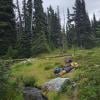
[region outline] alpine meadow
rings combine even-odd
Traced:
[[[74,1],[66,0],[0,0],[0,100],[100,100],[100,6],[99,8],[100,0],[72,0]]]

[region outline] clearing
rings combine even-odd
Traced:
[[[48,94],[48,96],[49,100],[95,100],[93,99],[98,100],[100,99],[100,48],[93,48],[95,49],[87,50],[77,50],[73,56],[74,61],[78,62],[80,66],[79,67],[79,68],[63,76],[64,77],[70,78],[76,82],[77,84],[77,89],[75,90],[68,89],[68,91],[66,91],[63,93],[56,93],[52,92]],[[12,77],[15,81],[19,79],[18,84],[21,83],[22,79],[25,80],[30,81],[32,78],[36,80],[36,85],[40,87],[46,82],[56,77],[54,76],[53,72],[54,68],[58,66],[60,64],[64,64],[64,59],[67,58],[66,56],[62,57],[57,57],[52,58],[50,57],[60,55],[58,52],[60,51],[54,51],[53,53],[49,54],[44,54],[38,57],[33,59],[29,59],[26,61],[21,62],[14,64],[11,68],[11,80],[12,82]],[[23,95],[17,95],[15,99],[16,100],[23,100],[21,96]],[[73,50],[70,50],[63,54],[65,55],[69,54],[73,54]]]

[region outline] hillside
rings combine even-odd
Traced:
[[[75,51],[75,55],[73,55],[73,50],[71,50],[67,51],[64,55],[67,55],[72,54],[73,56],[74,61],[78,62],[79,64],[79,68],[74,70],[71,72],[63,76],[64,77],[71,78],[75,83],[76,81],[77,86],[75,90],[68,88],[69,89],[61,93],[56,93],[52,92],[47,95],[49,99],[50,100],[95,100],[100,100],[100,48],[94,48],[96,49],[86,50],[79,50]],[[18,84],[19,87],[23,86],[23,83],[26,82],[31,84],[34,85],[34,81],[36,81],[35,85],[39,87],[40,87],[46,82],[56,77],[54,76],[53,72],[54,68],[59,66],[59,64],[64,64],[64,59],[67,58],[68,58],[68,56],[60,57],[54,57],[58,55],[58,51],[54,51],[53,53],[49,54],[45,54],[33,59],[32,58],[27,60],[27,61],[20,62],[15,64],[11,67],[11,84]],[[16,97],[13,99],[18,100],[23,100],[21,93],[22,92],[14,93],[14,91],[11,93]],[[51,57],[53,56],[54,58]]]

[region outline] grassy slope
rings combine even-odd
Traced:
[[[89,82],[95,81],[100,78],[99,76],[100,76],[99,72],[98,67],[100,70],[100,53],[99,55],[100,49],[98,48],[94,48],[96,49],[88,50],[78,50],[76,51],[76,55],[72,58],[80,64],[80,68],[62,77],[68,77],[72,79],[74,79],[74,81],[76,81],[79,87],[79,89],[77,91],[73,92],[74,99],[78,100],[77,98],[81,98],[79,100],[90,100],[87,95],[87,98],[85,98],[87,94],[85,94],[83,93],[87,91],[81,87],[85,86],[84,87],[88,85]],[[55,76],[53,74],[53,69],[58,66],[59,63],[64,64],[64,60],[66,57],[57,58],[43,59],[39,59],[39,56],[38,58],[32,59],[31,58],[31,62],[25,63],[18,63],[13,65],[12,68],[11,73],[14,79],[22,77],[24,77],[24,79],[26,79],[30,77],[35,77],[37,81],[36,85],[40,86],[51,79],[55,78]],[[73,97],[68,98],[68,95],[71,95],[66,93],[60,94],[59,95],[56,93],[50,93],[48,94],[49,100],[72,100],[73,98]],[[95,93],[100,91],[92,92],[94,93],[90,92],[93,91],[90,89],[92,85],[91,84],[88,90],[89,91],[88,95],[94,95],[94,98],[98,96]],[[96,77],[90,81],[91,76],[95,74],[95,71],[97,71],[98,73]],[[44,56],[47,56],[55,56],[57,52],[54,52],[54,53],[47,55]],[[72,54],[73,52],[71,49],[70,51],[65,54]],[[94,69],[94,71],[90,70],[93,69]],[[93,86],[95,85],[94,83]],[[100,99],[95,99],[98,100]],[[92,71],[92,75],[91,73]]]

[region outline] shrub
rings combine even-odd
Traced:
[[[24,87],[35,87],[36,85],[36,79],[33,77],[26,77],[23,79],[23,83]]]
[[[55,96],[54,96],[53,100],[60,100],[60,94],[59,93]]]
[[[8,49],[7,53],[5,57],[7,59],[8,59],[11,58],[9,59],[16,58],[17,58],[17,50],[12,48],[11,45]]]
[[[72,93],[72,88],[73,90],[72,86],[72,82],[70,80],[66,82],[62,87],[61,93],[67,93],[69,95],[73,94]]]
[[[50,63],[46,63],[48,64],[45,64],[45,66],[44,70],[52,70],[50,69],[54,68],[55,65]]]
[[[2,100],[6,100],[6,96],[8,87],[8,82],[9,78],[8,69],[8,65],[6,66],[5,62],[1,61],[0,62],[0,99]]]
[[[26,64],[26,66],[31,66],[32,64],[32,63],[27,61]]]
[[[79,81],[78,79],[79,85],[79,99],[82,100],[99,100],[100,98],[100,71],[99,66],[94,66],[88,67],[89,66],[83,68],[85,69],[83,69],[84,75],[81,71],[81,73],[77,73],[77,76],[74,77],[78,78],[76,77],[80,76]]]

